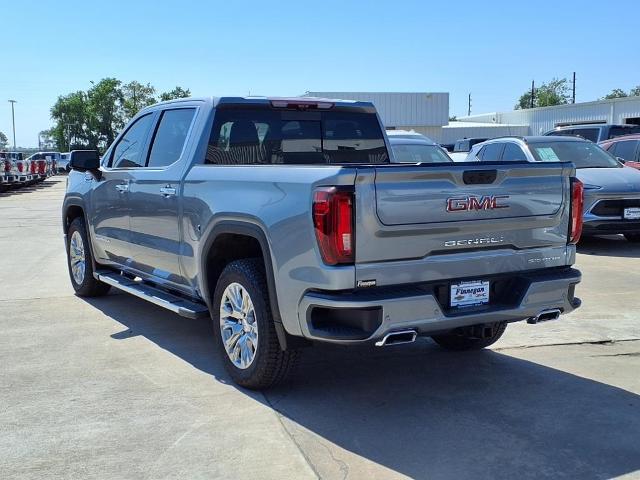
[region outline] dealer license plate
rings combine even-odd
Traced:
[[[636,220],[640,219],[640,207],[630,207],[628,208],[624,208],[624,219],[631,220]]]
[[[476,280],[478,281],[475,281],[462,282],[457,284],[451,284],[450,291],[450,307],[460,307],[480,305],[489,303],[489,298],[490,286],[489,281]]]

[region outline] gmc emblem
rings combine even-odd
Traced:
[[[478,196],[471,195],[464,197],[455,197],[447,199],[447,212],[482,210],[489,210],[494,209],[509,208],[509,205],[500,203],[500,201],[509,198],[509,195],[500,195]]]

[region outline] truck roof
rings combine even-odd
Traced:
[[[190,97],[174,99],[158,103],[146,108],[151,108],[156,105],[200,101],[210,103],[215,107],[222,105],[262,105],[283,106],[287,104],[308,105],[319,105],[318,109],[328,109],[336,106],[343,107],[349,107],[375,111],[373,103],[366,101],[359,101],[340,99],[334,99],[315,97],[286,97],[264,96],[215,96],[211,97]]]

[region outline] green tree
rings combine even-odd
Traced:
[[[160,95],[160,101],[166,101],[174,99],[190,97],[191,93],[189,89],[184,89],[177,85],[174,89],[168,92],[165,92]]]
[[[155,89],[151,84],[134,81],[124,84],[115,78],[105,78],[96,83],[91,82],[92,86],[86,91],[79,91],[59,96],[56,102],[51,109],[51,117],[55,124],[48,133],[58,149],[62,151],[83,148],[97,149],[103,151],[111,144],[124,125],[141,109],[156,102]],[[190,91],[178,86],[171,91],[162,94],[160,99],[165,100],[190,96]]]
[[[118,133],[123,127],[125,123],[125,118],[123,109],[124,95],[121,86],[121,81],[114,78],[105,78],[94,84],[87,92],[87,114],[91,145],[103,149],[113,142]]]
[[[6,135],[2,132],[0,132],[0,149],[5,149],[8,143],[8,139]]]
[[[87,94],[82,91],[77,91],[63,96],[59,96],[55,104],[51,109],[51,117],[55,122],[54,126],[50,129],[50,133],[56,145],[57,149],[64,151],[76,148],[97,148],[97,135],[93,135],[89,127]]]
[[[613,89],[610,93],[603,97],[603,99],[608,99],[623,98],[628,96],[627,93],[622,90],[623,89],[615,88],[617,89]]]
[[[637,86],[630,90],[629,95],[630,96],[640,96],[640,85]]]
[[[553,78],[550,82],[544,83],[536,89],[534,98],[533,107],[543,107],[563,104],[567,104],[570,98],[568,82],[566,78],[561,79]],[[531,107],[531,92],[530,90],[521,95],[514,109],[526,109]]]
[[[133,117],[141,109],[157,102],[155,95],[156,89],[148,83],[144,85],[136,81],[133,81],[122,86],[123,102],[124,116],[127,121]]]

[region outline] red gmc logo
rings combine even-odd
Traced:
[[[501,204],[500,201],[510,197],[506,195],[474,196],[473,195],[465,197],[456,197],[447,199],[447,212],[482,210],[487,210],[505,208],[509,208],[509,205]]]

